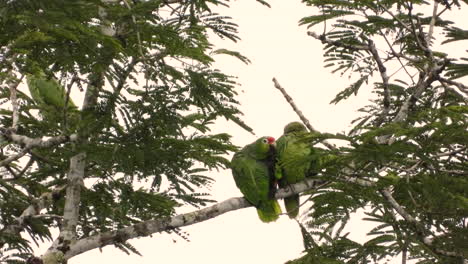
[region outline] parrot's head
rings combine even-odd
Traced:
[[[256,153],[260,156],[265,156],[265,157],[275,149],[276,145],[276,143],[275,138],[269,136],[265,136],[260,138],[255,142],[256,149]]]
[[[300,122],[295,121],[288,124],[284,127],[284,134],[286,134],[296,132],[307,132],[307,128]]]

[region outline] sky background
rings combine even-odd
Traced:
[[[298,27],[298,22],[302,17],[315,14],[315,10],[297,1],[274,0],[270,1],[272,8],[267,8],[252,0],[248,1],[233,1],[230,9],[223,9],[223,14],[231,15],[239,26],[241,41],[236,43],[214,39],[216,46],[239,51],[253,62],[247,65],[228,56],[218,55],[216,67],[229,74],[238,76],[240,108],[244,114],[243,120],[254,129],[256,137],[232,123],[220,119],[213,128],[213,132],[228,132],[232,134],[234,144],[241,146],[250,143],[260,136],[271,136],[278,138],[282,133],[285,124],[299,119],[278,90],[274,88],[272,78],[275,77],[291,96],[297,105],[315,128],[320,131],[334,133],[348,130],[350,122],[358,116],[357,109],[367,103],[371,95],[369,89],[360,90],[358,95],[336,105],[329,104],[336,94],[352,82],[347,76],[332,75],[329,69],[323,68],[322,43],[306,35],[307,27]],[[127,255],[111,246],[85,253],[71,259],[68,264],[90,263],[137,264],[170,263],[192,263],[217,264],[260,263],[279,264],[300,256],[303,249],[301,234],[296,222],[284,216],[274,223],[266,224],[261,223],[254,208],[248,208],[227,213],[213,219],[181,229],[189,234],[190,243],[173,234],[155,234],[151,237],[129,240],[144,256]],[[218,202],[229,198],[243,196],[236,187],[230,171],[224,170],[210,173],[216,181],[210,191]],[[349,238],[361,240],[369,229],[369,225],[360,221],[358,216],[347,228],[353,231]],[[192,211],[196,208],[183,208],[180,212]],[[320,34],[322,28],[318,26],[312,29]],[[45,247],[40,249],[41,254],[45,251]]]

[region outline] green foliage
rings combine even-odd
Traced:
[[[324,33],[317,38],[324,44],[325,67],[331,67],[333,72],[345,74],[356,81],[338,93],[332,103],[342,102],[361,89],[373,89],[374,95],[372,101],[359,109],[361,116],[353,121],[353,127],[347,134],[327,137],[340,139],[345,146],[331,150],[319,150],[323,156],[316,177],[331,181],[321,189],[308,193],[312,202],[307,214],[300,222],[305,248],[303,256],[287,263],[385,263],[392,258],[414,259],[420,263],[460,263],[468,257],[467,223],[468,215],[467,189],[468,153],[466,148],[468,124],[466,118],[468,111],[466,100],[467,59],[445,49],[436,50],[427,38],[432,22],[435,29],[445,31],[445,36],[433,34],[431,42],[441,44],[467,40],[466,29],[457,28],[453,22],[443,18],[450,18],[450,9],[440,12],[437,17],[425,11],[424,6],[435,3],[424,1],[309,1],[303,1],[322,14],[305,17],[300,23],[310,26],[324,25]],[[355,231],[350,224],[357,216],[366,214],[360,226],[368,226],[366,241],[353,241],[350,237]],[[467,8],[456,1],[446,1],[452,6]],[[389,192],[393,201],[386,196]]]
[[[223,1],[188,1],[170,4],[158,0],[117,2],[109,1],[96,1],[20,0],[16,1],[3,1],[0,5],[0,39],[2,68],[0,78],[3,83],[11,78],[10,71],[24,75],[33,75],[42,70],[47,76],[57,78],[58,88],[70,87],[70,104],[74,103],[78,108],[72,130],[65,127],[67,115],[58,113],[53,120],[45,118],[44,103],[33,101],[23,88],[18,89],[19,120],[17,134],[33,138],[51,137],[76,133],[81,137],[75,142],[28,150],[21,159],[4,164],[0,181],[0,245],[22,253],[31,251],[30,242],[8,227],[17,226],[17,219],[27,207],[52,190],[66,186],[71,157],[79,153],[86,153],[84,185],[81,189],[81,198],[77,239],[85,238],[102,231],[111,231],[150,219],[161,219],[175,214],[176,208],[181,205],[204,206],[212,201],[206,191],[214,180],[206,175],[208,171],[228,167],[229,161],[225,158],[228,153],[237,149],[230,141],[229,133],[212,133],[209,127],[220,117],[235,122],[246,130],[252,131],[240,118],[235,90],[236,80],[212,66],[218,53],[231,55],[248,64],[249,60],[238,52],[225,49],[213,49],[208,33],[237,42],[237,25],[228,17],[212,12],[211,8],[216,5],[228,5]],[[63,224],[60,217],[64,214],[64,191],[53,194],[53,199],[48,201],[38,216],[26,217],[22,227],[36,243],[51,239],[51,228],[61,228]],[[12,126],[13,118],[10,108],[10,93],[7,88],[0,91],[1,104],[0,121],[3,128]],[[2,139],[2,160],[21,152],[22,145]],[[119,242],[116,246],[126,252],[139,252],[128,242]],[[10,254],[10,262],[17,258]],[[185,236],[177,230],[172,230],[177,234]]]

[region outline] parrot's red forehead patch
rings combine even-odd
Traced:
[[[275,142],[275,138],[271,137],[267,137],[268,143],[270,144]]]

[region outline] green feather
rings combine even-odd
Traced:
[[[49,78],[40,70],[33,74],[26,75],[27,84],[32,98],[37,105],[44,120],[54,123],[59,123],[63,124],[64,113],[67,112],[68,127],[74,129],[79,120],[78,110],[71,98],[67,98],[67,93],[64,87],[54,78]]]
[[[277,141],[277,154],[276,177],[280,178],[279,183],[279,187],[286,187],[290,185],[304,180],[309,173],[311,166],[310,158],[314,151],[314,150],[310,144],[302,139],[309,134],[306,127],[299,122],[291,122],[284,129],[284,133]],[[291,218],[296,218],[299,212],[300,200],[298,195],[294,195],[284,199],[284,201],[288,216]]]
[[[272,200],[273,192],[272,188],[274,181],[273,158],[272,154],[273,146],[268,143],[267,137],[263,137],[246,146],[234,155],[231,164],[232,173],[237,186],[248,201],[256,207],[260,220],[264,222],[271,222],[276,220],[281,212],[280,207],[276,200]]]
[[[55,78],[50,78],[48,79],[42,71],[41,71],[33,75],[30,74],[26,76],[29,89],[32,97],[35,102],[39,105],[45,105],[54,107],[58,109],[63,109],[66,103],[68,108],[77,108],[73,101],[69,98],[67,103],[67,95],[65,88],[59,84]]]

